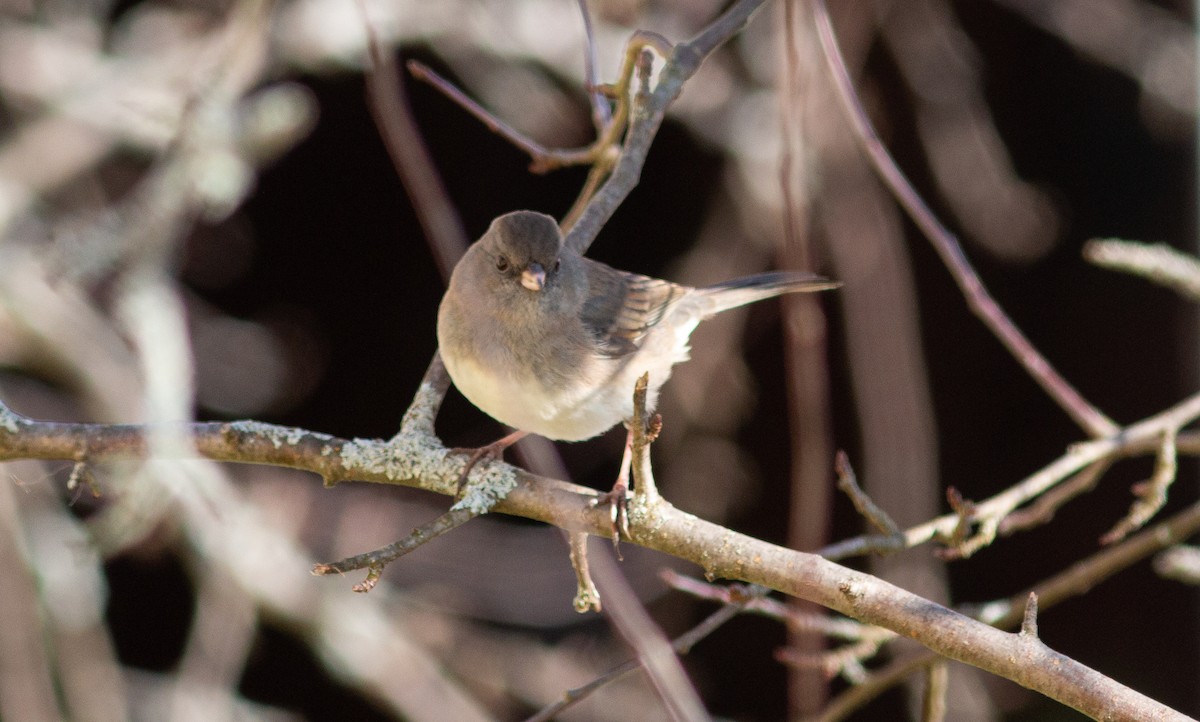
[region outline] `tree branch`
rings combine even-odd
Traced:
[[[830,608],[865,623],[885,627],[917,641],[943,656],[974,665],[1040,692],[1096,718],[1121,720],[1187,719],[1168,708],[1047,647],[1001,631],[863,573],[846,568],[814,555],[782,548],[699,519],[660,500],[639,517],[631,542],[697,563],[710,576],[759,584]],[[352,479],[417,487],[448,495],[455,494],[460,462],[447,456],[445,447],[421,427],[429,404],[441,402],[432,384],[423,384],[406,419],[410,427],[390,440],[342,439],[309,431],[254,422],[181,424],[191,434],[198,452],[212,460],[276,465],[313,471],[331,484]],[[139,457],[146,452],[146,427],[40,422],[20,418],[6,410],[0,411],[0,459],[30,458],[78,460]],[[473,470],[472,477],[499,468],[517,480],[514,489],[494,505],[493,510],[607,537],[613,531],[606,511],[589,505],[596,492],[520,471],[506,464],[492,463],[487,470]]]

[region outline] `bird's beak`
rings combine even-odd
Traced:
[[[544,269],[539,263],[533,262],[521,273],[521,285],[532,291],[541,291],[545,284],[546,274]]]

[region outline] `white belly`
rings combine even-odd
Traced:
[[[575,441],[591,438],[611,428],[632,414],[632,381],[627,392],[622,393],[601,391],[587,395],[575,387],[551,394],[536,380],[497,374],[491,369],[470,361],[445,359],[447,369],[455,385],[469,401],[495,419],[509,426],[556,440]]]

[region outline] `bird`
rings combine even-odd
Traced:
[[[530,432],[556,441],[580,441],[594,437],[633,417],[632,391],[637,378],[649,372],[646,409],[651,413],[673,366],[689,358],[689,337],[700,322],[720,312],[783,294],[833,289],[840,284],[812,274],[795,272],[764,272],[700,288],[696,288],[617,269],[587,257],[565,244],[559,225],[551,216],[524,209],[499,216],[456,264],[438,310],[437,336],[441,357],[452,382],[475,407],[516,431],[495,442],[473,451],[460,480],[460,487],[474,463],[483,458],[497,458],[505,448]],[[628,479],[629,441],[614,495]]]

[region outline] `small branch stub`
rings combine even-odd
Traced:
[[[649,458],[649,446],[661,431],[663,421],[659,417],[653,422],[647,418],[646,406],[649,378],[649,373],[641,375],[635,384],[633,399],[632,440],[632,471],[634,479],[634,495],[644,501],[653,501],[659,498]]]
[[[602,611],[600,595],[591,577],[588,563],[587,546],[589,535],[584,532],[567,532],[567,538],[569,547],[571,564],[576,574],[577,582],[577,591],[573,601],[575,611],[582,614],[591,611],[598,612]]]
[[[1020,631],[1020,635],[1025,638],[1038,639],[1038,597],[1036,592],[1030,592],[1027,599]]]

